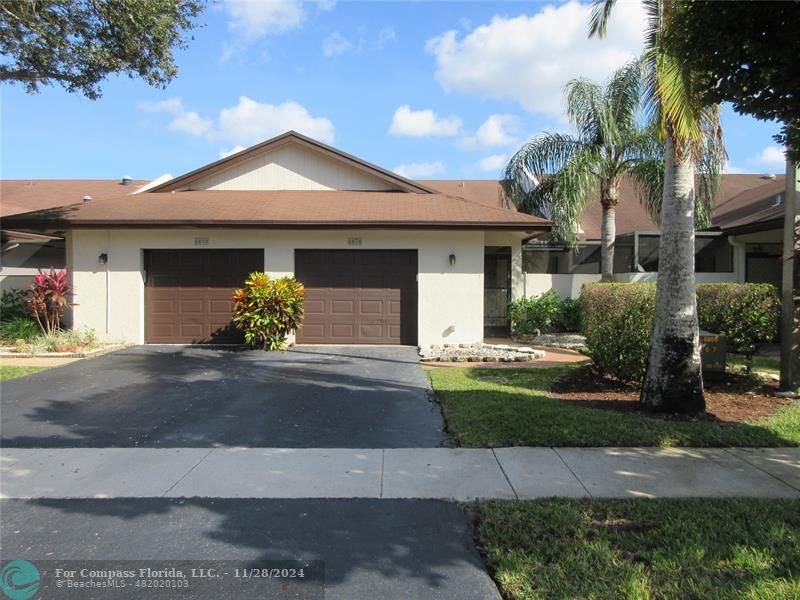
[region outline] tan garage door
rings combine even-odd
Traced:
[[[264,270],[264,250],[146,250],[144,257],[146,283],[145,288],[145,342],[150,343],[238,343],[242,342],[241,333],[231,326],[231,297],[234,289],[241,286],[249,273]]]
[[[296,250],[295,255],[295,277],[306,286],[304,323],[297,336],[298,343],[371,344],[400,344],[417,345],[417,251],[403,250]]]

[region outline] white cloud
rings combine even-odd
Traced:
[[[334,143],[334,125],[328,118],[312,116],[305,107],[292,100],[288,100],[280,104],[262,103],[242,95],[234,106],[221,109],[216,119],[201,115],[194,111],[186,111],[180,98],[159,110],[171,113],[172,119],[168,126],[170,130],[183,132],[198,137],[239,145],[248,145],[259,142],[292,129],[326,143]],[[153,112],[149,106],[140,103],[139,108]]]
[[[199,137],[207,137],[213,135],[214,131],[214,124],[212,119],[200,116],[197,112],[191,111],[186,112],[182,112],[176,115],[169,125],[169,129],[173,131],[181,131]]]
[[[498,172],[504,167],[508,159],[507,155],[503,154],[494,154],[481,159],[478,164],[479,168],[483,171],[488,172]]]
[[[322,48],[323,54],[327,57],[335,56],[343,53],[351,47],[350,41],[337,31],[327,36],[322,43]]]
[[[427,162],[403,164],[396,167],[392,170],[397,174],[407,178],[429,177],[444,172],[444,167],[441,161],[436,161],[434,162]]]
[[[322,117],[313,117],[304,106],[290,100],[277,105],[258,102],[245,96],[240,96],[238,105],[220,110],[219,123],[220,138],[239,143],[251,143],[263,140],[291,129],[323,142],[331,144],[334,140],[334,127],[331,121]]]
[[[389,130],[390,134],[420,137],[425,136],[453,136],[459,133],[462,123],[460,119],[454,116],[440,117],[431,109],[421,110],[416,111],[411,109],[409,105],[405,105],[398,108],[395,112]]]
[[[492,114],[487,119],[478,129],[474,136],[467,136],[461,140],[461,144],[468,148],[483,148],[495,146],[504,146],[518,143],[516,136],[520,127],[520,121],[517,116],[509,114]]]
[[[530,112],[561,113],[563,87],[570,79],[582,76],[602,81],[615,69],[641,52],[644,17],[640,2],[618,2],[607,35],[604,39],[588,39],[589,5],[572,0],[559,6],[547,5],[533,16],[521,15],[517,17],[495,16],[489,24],[479,26],[461,38],[457,30],[449,30],[427,41],[426,48],[437,60],[436,78],[445,89],[481,96],[516,100]]]
[[[336,0],[317,0],[317,6],[320,11],[329,11],[334,8],[336,4]]]
[[[251,41],[264,36],[275,34],[280,34],[300,26],[306,20],[306,13],[304,9],[302,0],[225,0],[225,7],[228,14],[228,26],[231,31],[246,41]]]
[[[751,163],[758,165],[762,165],[776,171],[784,171],[786,158],[784,149],[776,146],[766,146],[758,156],[750,160]]]
[[[145,101],[137,103],[137,108],[142,111],[155,113],[159,112],[178,113],[183,111],[183,103],[181,98],[176,97],[158,101]]]
[[[219,158],[221,159],[230,156],[239,152],[245,149],[245,146],[237,145],[229,149],[221,149],[219,152]]]
[[[382,28],[380,31],[379,30],[376,45],[377,43],[378,48],[382,48],[384,46],[388,43],[396,40],[396,33],[394,28],[390,26]]]

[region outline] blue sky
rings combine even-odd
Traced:
[[[164,91],[148,87],[143,81],[114,77],[103,83],[103,97],[95,102],[53,86],[32,97],[16,86],[2,88],[2,178],[154,178],[164,173],[177,175],[292,128],[411,178],[497,178],[504,160],[526,139],[542,131],[566,128],[560,113],[560,90],[569,79],[583,75],[600,81],[641,47],[641,13],[638,2],[621,0],[606,40],[586,40],[587,3],[569,2],[323,2],[222,0],[205,11],[188,49],[178,53],[179,76]],[[783,172],[781,151],[771,139],[778,126],[737,115],[728,107],[723,118],[731,172]]]

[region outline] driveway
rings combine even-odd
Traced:
[[[350,347],[304,346],[284,353],[169,346],[140,346],[2,383],[0,441],[4,447],[200,447],[233,446],[304,448],[358,448],[437,447],[443,440],[443,421],[439,407],[430,400],[429,381],[419,365],[414,347]]]
[[[254,568],[266,560],[323,561],[325,600],[390,600],[413,599],[440,600],[500,600],[500,595],[484,569],[471,537],[468,519],[456,504],[437,501],[389,500],[296,500],[127,498],[107,500],[51,500],[29,501],[0,500],[3,517],[0,527],[0,560],[94,561],[81,566],[96,569],[131,568],[132,564],[118,561],[134,560],[156,569],[198,566]],[[237,600],[243,597],[241,584],[224,583],[211,594],[199,587],[191,595],[155,589],[147,597],[188,597],[215,600]],[[265,598],[320,598],[312,593],[296,595],[293,585],[286,590],[258,596]],[[86,598],[86,589],[60,590],[53,598]],[[142,594],[120,592],[102,597],[137,597]],[[186,560],[212,561],[205,564],[181,565]],[[267,590],[267,582],[256,584]],[[221,561],[237,561],[225,566]]]

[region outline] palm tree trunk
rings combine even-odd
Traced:
[[[645,406],[658,411],[697,414],[705,411],[705,406],[698,339],[699,335],[695,290],[694,263],[694,165],[689,150],[676,146],[672,131],[667,130],[665,149],[665,175],[662,207],[655,317],[647,368],[640,399]]]
[[[615,236],[615,207],[604,202],[602,209],[601,238],[601,281],[606,282],[613,281],[614,248]]]

